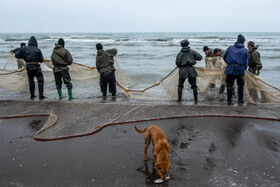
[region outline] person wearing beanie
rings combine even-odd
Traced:
[[[230,105],[232,104],[232,90],[235,79],[237,79],[238,91],[238,104],[242,105],[243,104],[244,104],[243,98],[244,78],[245,70],[247,69],[249,61],[249,57],[248,50],[244,47],[245,37],[240,34],[241,35],[238,35],[237,41],[234,45],[229,47],[226,51],[225,55],[223,56],[224,60],[227,64],[227,66],[225,70],[226,77],[227,97],[227,104]]]
[[[205,57],[214,57],[214,54],[213,49],[209,48],[208,46],[204,46],[203,49],[204,54],[205,52]]]
[[[103,50],[103,48],[102,44],[98,43],[99,44],[96,44],[97,53],[96,60],[96,67],[97,69],[100,74],[100,83],[101,91],[103,95],[103,97],[106,97],[107,95],[107,87],[109,84],[109,91],[112,95],[114,98],[116,95],[116,87],[115,70],[116,70],[114,66],[114,58],[117,54],[117,49],[115,49]]]
[[[36,97],[35,94],[35,86],[34,77],[36,77],[37,78],[39,94],[39,99],[44,99],[45,97],[43,93],[44,91],[44,77],[39,63],[43,63],[43,56],[41,51],[38,47],[38,43],[35,37],[31,36],[30,40],[29,38],[28,46],[21,48],[15,55],[16,58],[24,59],[26,63],[26,69],[27,71],[29,84],[30,98],[33,99]]]
[[[249,67],[248,71],[249,71],[254,74],[257,75],[259,75],[261,68],[262,70],[262,65],[260,57],[260,53],[257,51],[258,47],[257,44],[255,47],[255,43],[253,41],[249,41],[247,45],[247,47],[249,51]]]
[[[58,93],[59,99],[62,99],[62,79],[68,90],[69,101],[73,99],[72,94],[72,87],[71,77],[69,73],[69,67],[67,67],[73,63],[73,59],[70,53],[67,49],[64,48],[65,43],[63,39],[61,37],[56,45],[55,43],[55,48],[54,48],[52,53],[51,58],[53,65],[54,66],[53,71],[56,87]]]
[[[17,58],[17,60],[16,60],[18,65],[18,69],[24,68],[26,65],[25,61],[23,59],[19,58]],[[13,50],[10,50],[10,53],[13,54],[17,53],[20,49],[26,47],[26,43],[21,43],[20,46],[20,48],[17,48]]]
[[[194,64],[195,66],[197,59],[198,61],[202,60],[202,56],[197,52],[193,50],[189,47],[189,43],[188,40],[182,40],[181,43],[182,48],[180,52],[177,55],[176,60],[176,64],[179,69],[179,74],[178,93],[178,102],[181,102],[182,98],[182,92],[184,87],[184,83],[187,78],[189,80],[187,81],[191,84],[191,88],[193,91],[195,105],[197,103],[198,99],[198,95],[197,90],[198,88],[196,84],[196,77],[198,76],[196,71],[193,66]]]

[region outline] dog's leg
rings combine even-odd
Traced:
[[[144,160],[147,161],[148,160],[147,151],[148,148],[150,143],[150,137],[148,133],[145,133],[145,138],[144,153]]]

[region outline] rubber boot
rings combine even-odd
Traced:
[[[177,101],[180,102],[181,102],[182,96],[182,91],[183,89],[182,88],[178,88],[178,97]]]
[[[219,91],[219,94],[223,94],[225,89],[225,85],[223,84],[222,84]]]
[[[57,90],[59,97],[60,101],[62,98],[62,93],[61,89],[57,89]]]
[[[72,89],[68,89],[68,92],[69,100],[72,100],[73,99],[72,94]]]
[[[44,99],[45,97],[43,93],[44,89],[44,84],[42,83],[38,83],[39,95],[39,99]]]
[[[29,84],[30,98],[33,99],[36,97],[35,94],[35,84]]]
[[[228,87],[227,85],[227,105],[231,105],[232,103],[232,89],[233,91],[232,87]]]
[[[238,89],[238,103],[239,105],[243,105],[244,104],[243,97],[243,86],[239,86]]]
[[[194,89],[193,91],[194,99],[194,103],[197,104],[198,102],[198,94],[197,89]]]

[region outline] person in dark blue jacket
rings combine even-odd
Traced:
[[[232,104],[232,89],[235,79],[237,79],[238,91],[238,103],[240,104],[244,104],[243,98],[244,78],[245,70],[247,69],[249,61],[249,57],[248,50],[244,47],[245,38],[243,35],[239,34],[237,40],[237,41],[234,45],[229,47],[226,52],[224,56],[224,60],[227,64],[227,66],[225,70],[225,74],[227,74],[226,80],[227,92],[227,104],[230,105]]]
[[[27,47],[23,48],[16,52],[15,57],[18,58],[22,58],[24,59],[26,63],[26,67],[29,81],[29,86],[30,96],[32,100],[35,96],[35,86],[34,77],[36,76],[38,82],[39,98],[40,99],[44,99],[45,97],[43,93],[44,89],[44,78],[42,73],[41,68],[39,63],[43,63],[43,56],[41,51],[38,47],[37,39],[33,36],[32,36],[29,41]]]

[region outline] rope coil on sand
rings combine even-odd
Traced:
[[[241,118],[256,119],[267,120],[276,121],[280,122],[280,118],[262,117],[254,116],[250,116],[244,115],[246,116],[238,115],[233,115],[213,114],[192,115],[176,116],[165,117],[153,118],[136,120],[117,122],[108,122],[104,124],[100,124],[95,126],[93,130],[86,133],[76,134],[65,136],[60,136],[53,138],[42,138],[38,136],[40,133],[51,127],[56,124],[57,120],[57,116],[53,114],[45,113],[40,113],[36,114],[30,114],[20,115],[4,116],[0,116],[0,119],[4,119],[21,118],[25,117],[42,116],[51,116],[51,114],[54,118],[54,121],[48,125],[46,121],[46,123],[43,128],[42,128],[34,135],[34,139],[40,141],[52,141],[56,140],[67,139],[91,135],[102,130],[103,128],[114,125],[119,125],[124,124],[141,122],[156,121],[160,120],[177,119],[187,118],[200,117],[218,117],[237,118]]]

